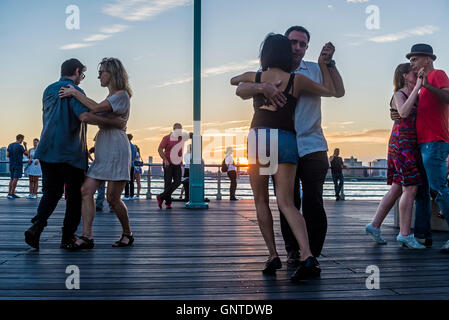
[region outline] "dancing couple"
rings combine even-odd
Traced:
[[[107,200],[120,221],[123,231],[121,238],[112,245],[118,247],[132,245],[134,239],[130,228],[127,208],[120,198],[125,185],[129,179],[131,155],[128,139],[126,135],[126,124],[129,119],[131,90],[128,83],[128,76],[120,60],[113,58],[104,58],[99,64],[98,78],[102,87],[107,87],[109,91],[107,98],[99,104],[87,97],[79,85],[85,77],[86,68],[78,59],[71,59],[64,62],[61,67],[61,79],[47,87],[43,96],[43,128],[39,145],[33,157],[39,160],[42,168],[43,193],[36,215],[32,220],[33,225],[25,232],[25,240],[31,247],[39,249],[39,239],[48,219],[55,209],[63,193],[65,184],[67,194],[66,209],[62,233],[61,247],[69,250],[90,249],[94,247],[92,228],[95,211],[93,195],[103,181],[108,181]],[[99,129],[95,141],[95,160],[88,169],[86,136],[87,124],[98,125]],[[83,235],[77,239],[75,234],[82,216],[83,220]]]
[[[412,46],[411,51],[405,56],[411,62],[401,64],[396,68],[394,76],[394,95],[390,104],[393,112],[394,123],[388,147],[388,172],[387,183],[392,186],[380,203],[373,221],[366,226],[366,232],[372,236],[373,240],[379,244],[387,244],[381,234],[381,225],[397,199],[401,197],[399,204],[400,220],[400,231],[396,239],[401,246],[413,249],[424,249],[432,246],[431,227],[430,223],[431,217],[430,190],[434,190],[437,195],[435,199],[449,225],[449,188],[447,184],[447,166],[446,162],[449,154],[449,79],[444,71],[433,68],[433,63],[436,59],[431,46],[426,44],[417,44]],[[411,232],[412,209],[416,199],[416,208],[414,233]],[[440,250],[445,253],[449,253],[449,241],[447,241]]]
[[[291,278],[294,282],[319,276],[321,271],[317,258],[321,253],[327,228],[327,223],[322,197],[324,180],[328,169],[327,146],[321,127],[321,119],[320,96],[339,97],[344,95],[343,83],[332,59],[335,48],[331,43],[327,43],[320,54],[318,63],[306,62],[302,60],[307,49],[310,38],[309,32],[303,27],[293,26],[284,34],[269,34],[263,43],[260,54],[261,71],[255,72],[247,72],[231,79],[231,85],[238,85],[237,94],[244,99],[253,98],[254,111],[248,143],[248,150],[256,150],[249,153],[249,172],[251,185],[253,192],[259,226],[269,252],[269,257],[263,270],[264,274],[272,274],[283,266],[276,249],[271,211],[269,207],[268,176],[263,170],[264,165],[258,149],[276,152],[269,155],[270,159],[277,159],[277,163],[269,163],[278,169],[271,172],[278,206],[281,214],[281,228],[288,254],[288,263],[298,265]],[[299,211],[301,203],[299,192],[299,179],[304,187],[304,217]],[[277,140],[269,138],[277,135]]]

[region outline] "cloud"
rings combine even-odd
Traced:
[[[129,28],[130,27],[126,25],[116,24],[108,27],[104,27],[100,29],[100,32],[109,34],[113,34],[117,33],[122,32]]]
[[[202,78],[206,78],[208,77],[215,76],[232,72],[237,72],[256,68],[260,65],[258,60],[250,60],[245,62],[237,63],[230,63],[216,67],[207,68],[202,74]],[[156,88],[160,88],[169,86],[173,85],[177,85],[192,82],[194,77],[190,76],[190,77],[179,78],[167,81],[156,86]]]
[[[370,0],[346,0],[347,3],[362,3],[367,2]]]
[[[365,130],[361,132],[338,132],[325,135],[329,143],[365,143],[384,144],[388,143],[389,135],[390,137],[391,130],[387,129],[374,129],[370,130]]]
[[[114,4],[110,4],[103,8],[103,12],[111,16],[130,21],[137,21],[148,20],[163,13],[164,12],[177,7],[189,5],[193,3],[193,0],[116,0]]]
[[[81,48],[88,47],[92,46],[92,44],[86,43],[75,43],[71,44],[68,44],[60,47],[59,49],[62,50],[70,50],[77,49]]]
[[[396,33],[389,34],[373,37],[368,39],[368,41],[370,41],[378,43],[385,43],[392,42],[400,40],[414,36],[418,36],[427,35],[433,34],[439,30],[439,28],[435,26],[431,25],[425,25],[427,26],[422,26],[411,29]]]
[[[112,36],[109,34],[94,34],[82,40],[86,42],[101,41],[106,39]]]

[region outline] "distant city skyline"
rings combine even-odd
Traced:
[[[229,85],[229,79],[240,72],[258,70],[258,54],[260,43],[269,32],[283,33],[290,25],[303,25],[311,32],[311,39],[305,60],[316,61],[323,44],[331,40],[336,46],[335,60],[344,80],[347,95],[341,99],[327,98],[322,99],[323,129],[329,145],[329,155],[338,146],[343,156],[353,155],[365,163],[377,158],[386,158],[388,140],[392,125],[389,115],[389,103],[392,92],[392,79],[395,66],[406,61],[405,55],[414,43],[428,43],[432,45],[437,56],[435,67],[449,72],[449,42],[447,41],[449,2],[445,0],[418,1],[354,0],[319,0],[315,1],[275,0],[203,0],[203,74],[202,97],[203,143],[208,144],[213,137],[224,137],[225,144],[216,149],[213,156],[205,155],[206,162],[221,163],[225,147],[232,144],[239,153],[236,157],[243,157],[245,146],[244,138],[248,132],[253,110],[251,101],[244,101],[235,96],[235,88]],[[121,59],[128,71],[134,95],[131,101],[131,112],[128,128],[146,160],[150,154],[158,159],[157,148],[162,136],[169,133],[174,122],[181,122],[187,131],[192,131],[193,0],[146,0],[134,1],[108,0],[63,2],[54,0],[29,1],[1,0],[0,5],[0,32],[3,42],[0,58],[3,62],[0,83],[1,96],[0,145],[9,145],[18,133],[24,134],[28,143],[41,134],[42,93],[46,86],[58,79],[60,64],[67,59],[75,56],[87,65],[86,79],[81,84],[87,95],[97,101],[104,100],[107,91],[99,86],[96,70],[99,61],[106,56],[113,56]],[[80,28],[71,30],[66,27],[68,5],[77,5],[80,13]],[[378,25],[367,29],[367,22],[373,14],[370,5],[379,10]],[[92,146],[97,127],[88,126],[88,145]]]

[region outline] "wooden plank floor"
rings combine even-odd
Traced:
[[[96,246],[93,251],[69,252],[59,249],[64,206],[63,200],[57,208],[41,238],[41,248],[38,252],[31,249],[24,243],[23,232],[29,227],[31,218],[35,213],[38,201],[21,199],[15,200],[2,200],[0,202],[0,299],[390,299],[449,299],[449,255],[439,254],[438,249],[449,236],[447,233],[435,233],[434,248],[418,252],[399,248],[394,240],[398,230],[392,227],[392,217],[388,218],[383,230],[389,245],[377,246],[364,232],[364,226],[370,221],[378,203],[367,201],[325,202],[329,226],[323,255],[319,259],[322,269],[322,278],[295,285],[288,280],[295,268],[288,268],[286,262],[276,276],[264,276],[261,272],[267,252],[257,224],[254,206],[251,201],[211,201],[209,210],[193,211],[185,209],[181,203],[175,202],[172,211],[159,210],[154,200],[143,200],[128,202],[132,227],[136,240],[132,248],[112,248],[111,244],[119,238],[121,229],[115,215],[110,213],[97,213],[94,227]],[[81,274],[80,290],[66,290],[65,285],[66,275],[65,270],[68,265],[78,265]],[[365,272],[368,265],[377,265],[380,269],[380,290],[367,290],[365,283],[368,276]],[[285,259],[277,209],[273,202],[277,246],[283,262]]]

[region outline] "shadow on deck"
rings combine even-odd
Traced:
[[[319,259],[322,269],[321,279],[306,281],[300,285],[291,284],[289,277],[294,270],[285,263],[276,276],[264,276],[261,272],[268,253],[257,225],[256,214],[252,201],[245,200],[236,202],[212,201],[208,211],[188,211],[177,201],[171,211],[159,210],[155,201],[140,200],[128,203],[132,227],[136,240],[132,248],[112,248],[111,244],[120,237],[121,229],[114,213],[97,213],[94,229],[96,245],[93,251],[69,252],[59,249],[64,206],[63,201],[58,207],[41,237],[41,249],[37,252],[30,249],[24,242],[23,232],[29,227],[31,217],[35,214],[38,201],[19,199],[15,200],[0,200],[0,299],[449,299],[449,255],[439,254],[438,249],[448,237],[447,233],[435,233],[434,248],[421,251],[400,249],[394,240],[398,230],[392,227],[392,213],[382,230],[388,243],[385,247],[374,244],[364,232],[364,226],[370,221],[378,203],[367,201],[325,202],[329,227],[323,254]],[[80,290],[66,290],[65,283],[67,276],[65,272],[68,265],[77,265],[80,270]],[[380,268],[380,290],[368,290],[365,283],[368,276],[366,267],[374,264]],[[272,203],[277,245],[283,263],[286,259],[279,223],[279,216],[276,206]]]

